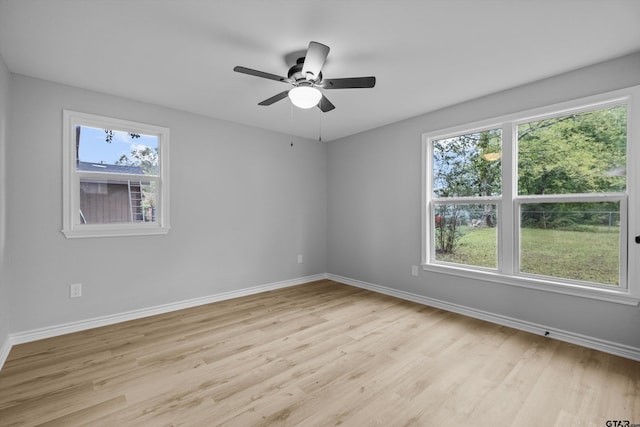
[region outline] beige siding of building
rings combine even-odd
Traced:
[[[131,214],[129,193],[129,189],[127,183],[107,183],[81,182],[80,187],[80,207],[82,214],[87,224],[98,224],[131,222]],[[131,192],[140,192],[139,186],[131,184]]]

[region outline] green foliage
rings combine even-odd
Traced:
[[[610,192],[625,191],[624,169],[626,164],[626,106],[617,106],[610,108],[522,124],[518,126],[518,190],[520,195]]]
[[[462,213],[460,210],[459,205],[439,205],[436,210],[436,215],[434,219],[436,240],[436,251],[442,253],[453,253],[456,246],[456,242],[462,234],[460,230],[463,220]]]
[[[617,106],[609,108],[522,124],[518,128],[518,191],[520,195],[565,194],[617,192],[626,191],[626,106]],[[569,210],[565,203],[534,206],[522,214],[523,225],[542,228],[565,228],[581,224],[588,220],[597,223],[597,217],[592,215],[576,214],[568,211],[618,210],[617,206],[612,206],[596,208],[593,203],[573,203]],[[605,214],[600,218],[604,222]]]
[[[497,195],[501,194],[501,129],[496,129],[434,141],[433,147],[434,171],[433,179],[435,197],[478,196],[486,196]],[[466,223],[468,212],[463,211],[463,207],[456,205],[441,205],[437,207],[436,218],[436,251],[443,253],[453,253],[457,241],[461,236],[460,226]],[[484,225],[495,226],[495,213],[492,205],[487,205],[480,209],[483,213],[480,219]]]
[[[592,202],[590,203],[539,203],[535,204],[531,203],[521,205],[521,223],[523,227],[534,228],[572,230],[577,231],[583,230],[592,231],[594,230],[593,226],[610,226],[619,224],[620,216],[620,207],[618,202]]]
[[[434,172],[433,178],[435,196],[440,197],[477,196],[499,195],[501,191],[501,164],[500,160],[501,146],[501,129],[496,129],[434,141],[433,146]]]
[[[518,195],[538,195],[624,192],[626,187],[627,107],[623,105],[518,124]],[[502,191],[501,172],[501,129],[495,129],[433,141],[433,189],[435,198],[486,196],[500,195]],[[521,223],[524,228],[537,228],[553,230],[593,231],[601,227],[617,226],[619,219],[620,205],[616,202],[574,203],[528,203],[521,205]],[[468,208],[459,204],[436,205],[436,216],[442,218],[436,222],[436,252],[444,256],[449,253],[453,258],[462,247],[470,218]],[[480,226],[495,226],[495,213],[491,204],[484,204],[482,208]]]
[[[129,156],[123,154],[115,163],[118,165],[139,166],[145,175],[158,175],[158,148],[144,147],[137,147],[131,150]],[[155,183],[151,183],[148,185],[143,185],[142,189],[143,199],[143,208],[147,209],[148,208],[154,209],[156,207],[155,192],[156,192]]]
[[[150,147],[137,147],[132,149],[129,156],[123,154],[115,163],[117,165],[140,166],[145,175],[157,175],[158,171],[158,152],[157,148],[154,149]]]

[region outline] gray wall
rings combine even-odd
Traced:
[[[640,84],[640,53],[551,78],[532,84],[499,93],[329,143],[328,160],[328,271],[336,275],[412,293],[549,327],[640,348],[640,308],[498,284],[421,271],[419,277],[410,277],[410,266],[420,264],[421,250],[421,137],[422,133],[617,89]]]
[[[326,272],[326,170],[327,146],[310,140],[295,140],[292,148],[288,136],[17,75],[11,75],[11,118],[6,150],[6,165],[9,184],[6,189],[7,211],[6,266],[12,279],[10,301],[11,332],[20,332],[227,292]],[[171,134],[171,232],[163,236],[67,239],[62,234],[62,109],[67,109],[169,127]],[[68,299],[68,285],[72,283],[83,283],[83,297]],[[304,264],[297,264],[297,254],[304,254]]]
[[[423,272],[416,278],[410,276],[410,265],[420,263],[421,133],[623,87],[640,84],[640,53],[455,106],[327,144],[303,140],[290,147],[288,136],[8,73],[0,63],[0,225],[3,229],[0,281],[0,346],[9,334],[231,291],[326,272],[639,348],[640,308]],[[62,208],[61,133],[63,108],[171,127],[171,201],[173,230],[166,236],[82,239],[67,239],[60,233]],[[68,299],[68,284],[79,282],[84,284],[83,298]],[[299,252],[305,256],[304,265],[295,262]]]
[[[7,131],[9,119],[10,77],[11,77],[2,57],[0,55],[0,351],[8,339],[10,328],[9,321],[10,297],[9,282],[6,274],[5,251],[6,221],[6,185],[7,181],[6,176],[6,151]],[[2,362],[0,355],[0,365]]]

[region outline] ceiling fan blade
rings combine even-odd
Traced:
[[[333,79],[325,79],[321,82],[321,86],[325,89],[337,89],[360,88],[370,88],[374,87],[376,82],[376,78],[372,76],[368,77],[341,78]]]
[[[290,83],[290,80],[288,78],[269,73],[264,72],[240,66],[236,66],[233,70],[237,72],[254,76],[269,79],[286,83]]]
[[[323,95],[321,99],[318,104],[318,106],[321,110],[323,112],[327,112],[332,110],[335,109],[335,106]]]
[[[309,79],[317,79],[325,62],[330,49],[327,45],[312,41],[309,44],[306,54],[302,70],[302,75]]]
[[[258,105],[264,106],[268,106],[287,97],[289,91],[288,90],[277,94],[259,103]]]

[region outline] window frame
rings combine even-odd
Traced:
[[[640,123],[640,85],[624,89],[514,113],[422,134],[422,248],[421,265],[423,270],[516,286],[637,306],[640,302],[640,268],[637,262],[626,262],[640,257],[640,245],[634,244],[634,236],[640,234],[639,224],[632,224],[632,218],[640,217],[640,175],[631,167],[627,167],[627,184],[625,193],[564,194],[558,195],[518,195],[517,180],[517,130],[519,124],[546,118],[600,109],[623,104],[627,106],[627,165],[639,164],[640,156],[640,130],[634,128],[634,123]],[[620,286],[603,285],[519,272],[520,205],[524,203],[597,201],[614,200],[620,202]],[[502,192],[501,196],[434,198],[432,185],[433,167],[433,141],[491,129],[502,128]],[[435,260],[435,228],[431,224],[436,204],[459,203],[476,203],[493,202],[500,219],[497,228],[498,247],[497,251],[498,265],[496,269],[478,267]]]
[[[169,209],[169,128],[103,116],[67,110],[63,110],[63,226],[61,232],[68,238],[80,238],[153,235],[167,234],[170,230]],[[76,134],[75,129],[79,126],[107,129],[156,136],[158,140],[158,176],[145,176],[145,181],[153,181],[157,184],[156,205],[156,222],[142,222],[95,224],[81,224],[78,213],[80,209],[80,178],[88,178],[104,180],[122,179],[140,181],[140,175],[135,175],[120,173],[111,173],[78,171],[76,167]]]

